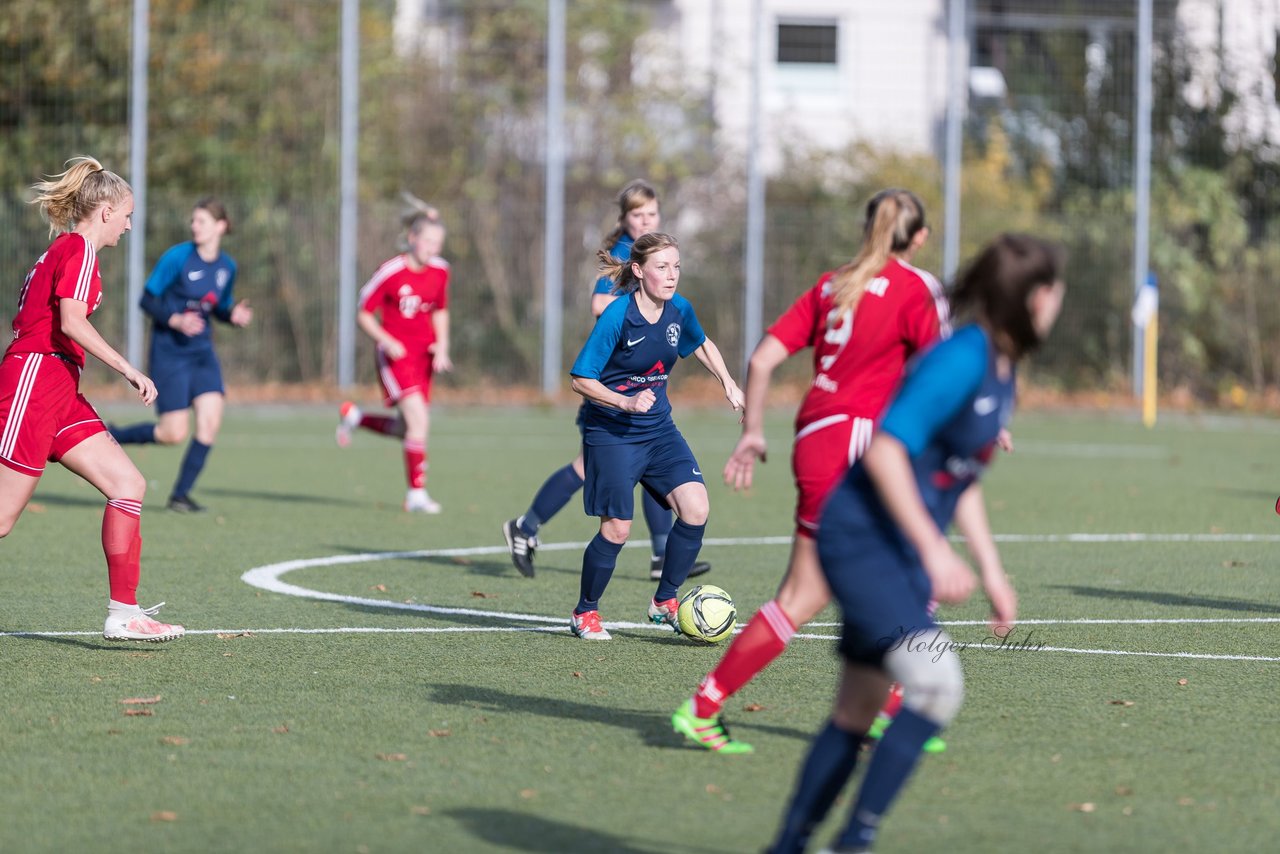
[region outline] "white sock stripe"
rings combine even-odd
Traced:
[[[4,432],[0,439],[0,454],[8,458],[13,454],[31,392],[35,384],[36,377],[44,357],[40,354],[31,354],[21,372],[14,398]]]
[[[142,502],[137,500],[121,499],[112,499],[107,501],[107,505],[127,514],[140,518],[142,507]]]
[[[769,600],[758,612],[764,619],[774,633],[784,644],[789,642],[795,632],[790,620],[782,610],[775,600]]]

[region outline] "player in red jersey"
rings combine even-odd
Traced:
[[[451,267],[440,255],[446,231],[435,208],[410,197],[413,205],[403,219],[407,251],[385,262],[361,290],[358,317],[359,327],[377,343],[376,354],[385,405],[397,407],[398,416],[364,414],[351,400],[342,403],[336,437],[340,447],[349,444],[351,431],[358,427],[402,439],[408,491],[403,505],[406,512],[439,513],[442,507],[425,491],[430,392],[433,374],[451,371],[447,293]]]
[[[140,472],[107,432],[98,414],[79,391],[79,380],[87,352],[121,374],[137,391],[144,404],[150,405],[156,397],[156,386],[106,342],[88,320],[104,298],[96,255],[101,248],[115,246],[131,226],[133,199],[129,184],[91,157],[75,157],[63,173],[35,185],[37,203],[56,238],[35,263],[24,282],[12,326],[13,339],[0,363],[0,538],[9,534],[32,496],[47,461],[58,462],[96,487],[107,498],[101,536],[108,569],[109,597],[103,636],[109,640],[167,641],[183,636],[183,626],[163,624],[151,618],[159,608],[141,609],[135,596],[140,574],[140,515],[146,484]]]
[[[723,471],[724,481],[736,490],[750,489],[756,459],[766,462],[767,448],[763,430],[764,405],[771,374],[788,356],[812,345],[814,378],[796,416],[792,466],[797,489],[796,529],[787,571],[775,598],[764,605],[729,646],[717,668],[707,675],[691,698],[672,717],[674,728],[710,750],[732,753],[750,752],[750,745],[730,738],[718,717],[725,701],[781,654],[799,626],[816,616],[830,602],[831,594],[821,572],[815,540],[823,501],[856,459],[868,448],[876,421],[901,378],[907,359],[949,331],[947,303],[939,281],[909,263],[929,235],[923,205],[913,193],[898,188],[877,192],[868,205],[862,246],[854,259],[837,270],[825,273],[770,327],[750,358],[742,435]]]

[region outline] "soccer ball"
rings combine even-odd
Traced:
[[[705,643],[717,643],[732,635],[736,622],[736,608],[729,594],[721,588],[713,585],[699,585],[690,590],[681,598],[678,611],[678,623],[681,633],[694,640]]]

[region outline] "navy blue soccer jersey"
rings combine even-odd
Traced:
[[[229,320],[233,299],[236,265],[229,255],[221,252],[213,262],[206,262],[201,258],[193,241],[174,245],[162,255],[147,282],[141,306],[154,319],[153,346],[166,352],[206,350],[212,348],[211,314],[225,321]],[[207,321],[204,330],[196,336],[188,336],[168,326],[170,315],[189,311],[199,312]]]
[[[908,452],[922,500],[941,531],[950,526],[960,494],[980,477],[992,458],[998,434],[1012,416],[1015,394],[1015,373],[1011,370],[1007,378],[997,376],[996,354],[985,332],[976,325],[967,325],[926,351],[911,367],[881,421],[879,430],[900,440]],[[843,488],[834,493],[827,511],[835,510],[835,525],[870,523],[895,541],[901,537],[860,461],[850,470]]]
[[[618,239],[610,250],[610,254],[619,261],[626,262],[630,260],[631,253],[635,240],[625,231]],[[601,276],[596,280],[593,290],[593,295],[616,295],[614,291],[615,283],[611,277]]]
[[[589,445],[614,444],[647,440],[674,428],[667,391],[668,376],[677,360],[693,354],[707,339],[688,300],[678,294],[665,304],[657,322],[651,323],[640,313],[634,294],[613,301],[600,316],[570,371],[572,376],[597,380],[609,389],[631,397],[646,389],[653,391],[656,398],[653,406],[646,413],[628,413],[587,400],[583,412],[583,441]]]

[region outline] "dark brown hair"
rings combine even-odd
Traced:
[[[232,222],[225,206],[220,200],[213,196],[205,196],[198,199],[193,206],[193,210],[203,209],[212,216],[216,221],[221,221],[226,223],[226,228],[225,233],[229,235],[232,231]]]
[[[1026,234],[1004,233],[992,240],[961,272],[956,280],[950,297],[953,310],[957,315],[977,322],[989,331],[998,350],[1015,359],[1035,349],[1041,342],[1032,321],[1029,299],[1035,288],[1051,286],[1063,278],[1064,256],[1060,248],[1043,240]]]

